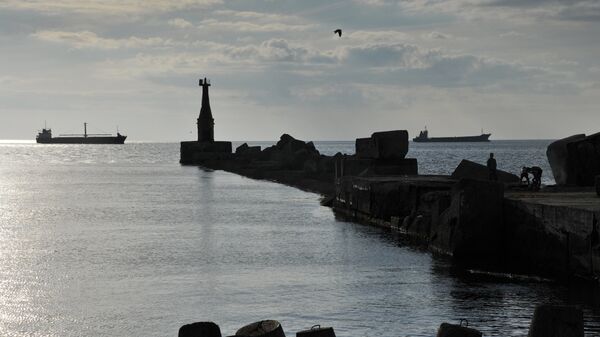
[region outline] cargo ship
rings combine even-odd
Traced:
[[[87,123],[84,123],[84,134],[70,134],[60,135],[57,137],[53,137],[51,129],[44,127],[41,132],[39,132],[36,138],[36,143],[49,144],[124,144],[125,140],[128,137],[117,132],[116,136],[109,134],[87,134]]]
[[[482,132],[482,134],[477,136],[468,136],[446,137],[428,137],[428,132],[425,128],[425,130],[421,131],[418,137],[413,138],[413,142],[490,142],[489,138],[492,134],[486,134]]]

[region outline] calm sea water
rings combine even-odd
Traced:
[[[448,261],[410,246],[388,232],[335,219],[330,209],[321,207],[317,195],[273,183],[248,179],[228,173],[178,165],[178,144],[131,143],[123,146],[8,144],[0,144],[0,336],[175,336],[181,324],[204,320],[217,321],[226,336],[249,322],[270,318],[280,320],[289,337],[314,324],[334,326],[338,336],[432,336],[441,322],[465,319],[489,336],[525,336],[536,303],[580,303],[585,309],[587,334],[600,333],[600,312],[590,301],[589,292],[575,292],[551,282],[486,276],[452,268]],[[421,173],[449,173],[463,157],[485,162],[488,152],[496,152],[500,168],[516,171],[523,165],[537,164],[546,169],[544,141],[501,141],[479,145],[411,144],[411,156],[419,159]],[[325,142],[316,144],[324,153],[352,152],[352,142]]]

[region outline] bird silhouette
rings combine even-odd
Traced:
[[[340,38],[342,35],[342,30],[340,29],[336,29],[334,32],[334,34],[338,34]]]

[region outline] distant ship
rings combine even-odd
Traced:
[[[427,129],[420,132],[418,137],[413,138],[413,142],[490,142],[489,138],[492,134],[484,134],[482,131],[482,134],[478,136],[469,136],[447,137],[429,137]]]
[[[57,137],[53,137],[51,129],[45,127],[42,131],[37,134],[36,141],[37,143],[50,144],[124,144],[125,140],[128,137],[117,132],[116,136],[109,134],[87,134],[87,123],[84,123],[84,134],[70,134],[60,135]]]

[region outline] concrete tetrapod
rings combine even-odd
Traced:
[[[236,332],[235,336],[252,337],[285,337],[285,334],[279,322],[275,320],[264,320],[262,321],[256,322],[245,326],[241,328]]]
[[[197,322],[193,323],[184,325],[180,328],[178,333],[178,337],[220,337],[222,336],[218,325],[212,322]]]

